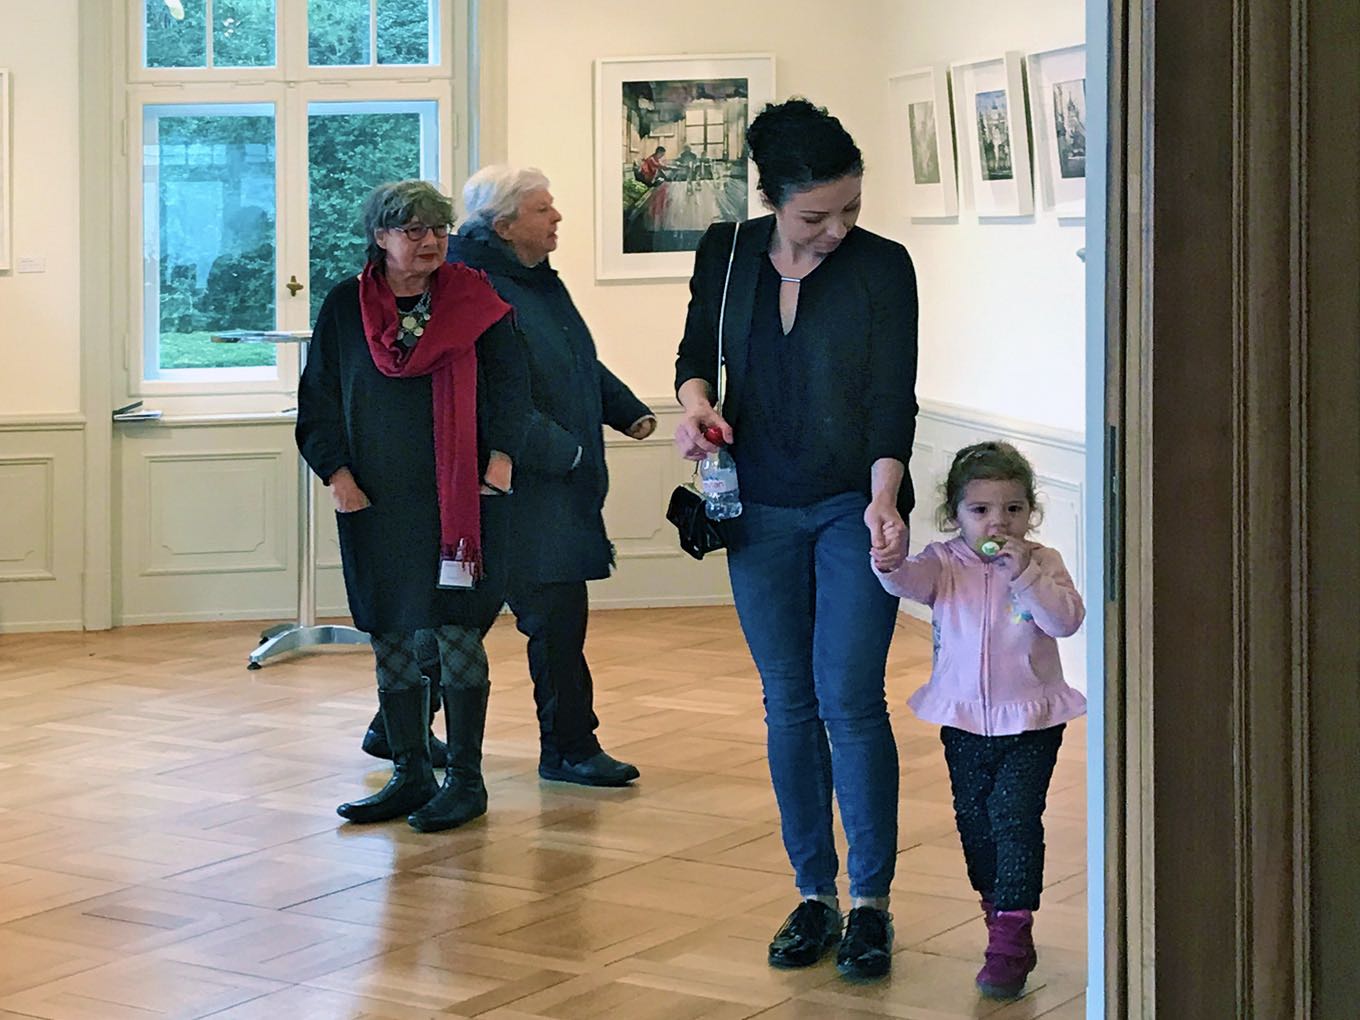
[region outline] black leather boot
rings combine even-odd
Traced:
[[[367,754],[379,759],[390,760],[392,756],[382,715],[380,708],[371,721],[362,740],[361,749]],[[431,763],[434,768],[441,769],[446,767],[447,759],[447,745],[432,733],[428,737]],[[440,708],[440,685],[436,682],[431,682],[429,687],[430,693],[430,716],[431,722]]]
[[[489,686],[469,688],[443,688],[449,758],[442,786],[436,795],[408,818],[409,824],[419,832],[434,832],[454,828],[484,814],[487,809],[487,793],[481,770],[483,741],[489,692]]]
[[[385,821],[408,813],[420,807],[433,797],[438,789],[430,759],[428,746],[427,689],[422,687],[409,690],[378,693],[380,712],[391,749],[394,766],[392,776],[384,788],[370,797],[340,805],[336,812],[355,824]]]

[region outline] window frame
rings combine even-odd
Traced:
[[[246,378],[259,370],[184,369],[167,378],[147,378],[143,265],[143,110],[144,106],[270,103],[275,109],[276,281],[277,327],[284,330],[310,329],[310,294],[305,288],[292,298],[283,285],[292,275],[305,284],[310,283],[308,183],[308,111],[311,103],[432,101],[438,104],[438,187],[454,195],[467,175],[467,141],[461,129],[469,93],[466,61],[453,58],[466,52],[470,0],[437,0],[439,62],[427,65],[307,66],[306,0],[276,0],[276,65],[266,68],[144,68],[142,0],[126,0],[125,64],[115,68],[115,90],[121,94],[123,148],[116,167],[116,192],[127,196],[126,213],[115,214],[115,251],[124,251],[125,281],[123,381],[115,401],[152,398],[168,414],[274,414],[291,409],[297,378],[297,347],[287,343],[277,347],[275,368],[268,378]]]
[[[466,37],[468,0],[433,0],[432,9],[436,23],[430,35],[438,51],[438,61],[421,64],[309,65],[307,58],[308,40],[307,0],[275,0],[275,64],[257,67],[146,67],[144,59],[145,25],[145,4],[153,0],[126,0],[125,12],[129,84],[180,84],[190,74],[196,82],[288,81],[385,80],[435,77],[452,78],[467,62],[454,63],[454,54],[466,53],[466,46],[454,47]],[[210,36],[213,0],[207,0]],[[379,0],[369,0],[371,11],[375,11]],[[376,61],[376,47],[370,56]]]

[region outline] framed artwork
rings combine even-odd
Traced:
[[[890,78],[893,145],[900,189],[907,196],[908,214],[913,218],[949,218],[957,215],[958,203],[952,110],[950,105],[947,65],[941,64],[910,71]]]
[[[976,211],[982,218],[1030,216],[1034,208],[1021,54],[1012,50],[1001,57],[952,65],[951,74],[961,162],[971,187]]]
[[[0,67],[0,271],[11,270],[12,226],[12,208],[10,188],[10,72]]]
[[[760,213],[754,169],[746,155],[746,131],[750,120],[774,97],[774,57],[770,54],[605,58],[595,62],[596,275],[598,279],[685,278],[693,271],[693,254],[704,231],[714,222],[742,220]]]
[[[1081,219],[1085,216],[1086,149],[1086,62],[1084,45],[1072,46],[1031,54],[1027,58],[1035,160],[1038,165],[1041,199],[1044,208],[1055,210],[1059,218]]]

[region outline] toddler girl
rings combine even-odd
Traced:
[[[1042,813],[1066,722],[1085,713],[1085,698],[1064,682],[1055,638],[1072,635],[1084,620],[1084,607],[1058,552],[1026,539],[1038,519],[1033,468],[1013,446],[985,441],[958,452],[947,477],[939,519],[941,531],[959,531],[953,540],[933,543],[909,559],[874,550],[874,565],[887,592],[932,606],[934,651],[932,677],[908,701],[919,718],[940,725],[970,885],[979,893],[990,938],[977,985],[989,997],[1016,997],[1037,962],[1032,936],[1032,913],[1039,908],[1044,856]]]

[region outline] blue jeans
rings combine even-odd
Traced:
[[[885,703],[884,672],[899,603],[875,579],[869,559],[869,533],[862,519],[868,497],[848,492],[805,507],[790,508],[747,503],[728,528],[729,571],[739,620],[762,680],[766,715],[768,760],[781,819],[783,840],[803,896],[835,894],[838,863],[833,837],[832,794],[833,788],[849,843],[848,870],[852,897],[887,897],[894,873],[897,838],[898,757]]]

